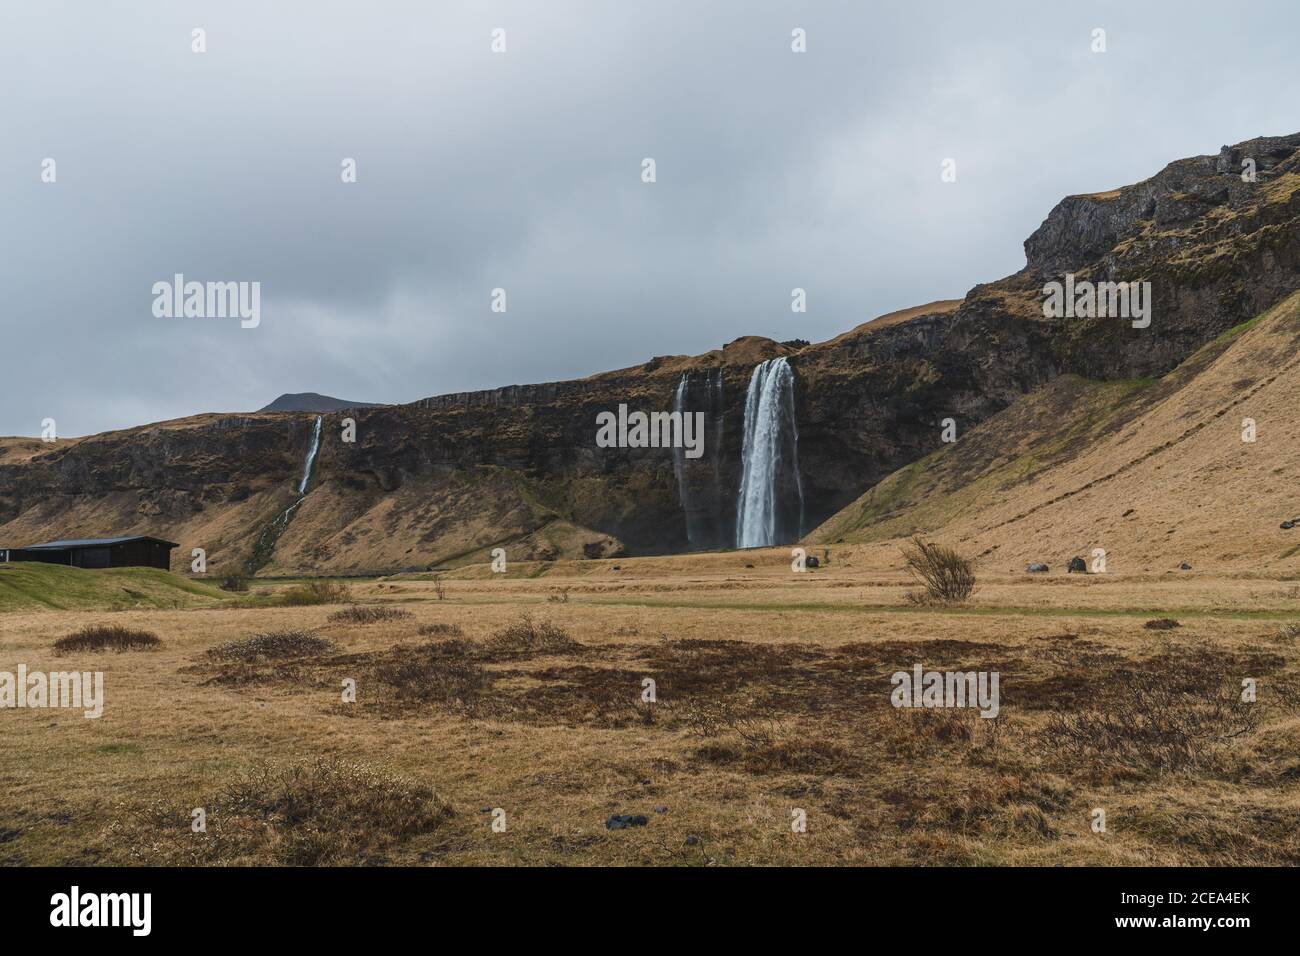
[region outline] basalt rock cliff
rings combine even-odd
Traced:
[[[1026,266],[1013,276],[972,289],[961,301],[936,302],[871,321],[827,342],[808,345],[748,337],[698,357],[671,356],[585,379],[439,396],[414,403],[325,413],[321,448],[304,498],[297,492],[315,415],[290,412],[199,416],[49,445],[26,439],[0,439],[0,547],[46,539],[146,532],[180,541],[176,569],[188,568],[191,548],[204,547],[212,570],[256,566],[265,573],[308,571],[355,572],[429,567],[484,560],[499,546],[510,559],[611,556],[733,546],[747,384],[758,362],[785,355],[794,371],[804,530],[812,530],[887,475],[939,448],[946,418],[962,433],[1063,374],[1112,380],[1162,375],[1222,333],[1275,304],[1300,286],[1300,143],[1300,135],[1256,139],[1171,165],[1140,184],[1061,201],[1025,244]],[[598,448],[595,441],[597,413],[618,408],[670,411],[685,375],[685,409],[706,412],[706,455],[683,463],[667,449]],[[1150,282],[1153,320],[1144,330],[1118,318],[1046,319],[1042,287],[1068,273],[1080,281]],[[265,531],[297,501],[282,529],[268,538]],[[355,421],[355,442],[342,441],[345,418]]]

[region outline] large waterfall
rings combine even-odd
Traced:
[[[746,398],[742,453],[742,475],[737,509],[736,546],[742,548],[766,546],[796,540],[802,533],[803,494],[797,455],[798,436],[794,405],[794,374],[785,357],[764,361],[753,370]]]

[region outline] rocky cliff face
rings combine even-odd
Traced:
[[[1298,135],[1256,139],[1222,149],[1218,155],[1179,160],[1144,182],[1106,193],[1065,198],[1025,243],[1027,266],[1021,276],[1029,289],[1069,272],[1091,281],[1150,281],[1155,305],[1150,329],[1137,329],[1106,319],[1057,321],[1051,328],[1053,350],[1064,369],[1095,378],[1138,377],[1166,373],[1207,340],[1266,309],[1295,288],[1300,267]],[[1254,182],[1243,181],[1245,159],[1253,162]]]
[[[755,364],[785,354],[794,370],[805,530],[810,530],[890,473],[938,447],[946,418],[962,432],[1064,372],[1105,380],[1155,375],[1171,369],[1201,345],[1300,287],[1300,135],[1254,140],[1172,165],[1141,184],[1061,201],[1026,243],[1026,268],[1007,279],[976,287],[960,302],[935,303],[870,322],[828,342],[807,345],[747,337],[699,357],[660,357],[641,365],[580,380],[439,396],[416,403],[328,413],[312,487],[266,560],[265,571],[368,571],[483,560],[498,546],[512,559],[647,553],[730,546],[733,542],[746,390]],[[266,526],[294,501],[314,415],[261,413],[242,416],[206,415],[0,456],[0,545],[20,545],[39,539],[146,531],[178,540],[177,567],[188,566],[191,547],[204,547],[214,568],[239,567]],[[706,455],[684,463],[666,448],[597,448],[597,415],[621,405],[646,412],[671,410],[684,375],[687,410],[707,412]],[[1150,281],[1153,298],[1151,326],[1140,330],[1117,318],[1044,319],[1042,288],[1068,272],[1081,281]],[[1242,159],[1254,159],[1256,182],[1242,181]],[[344,419],[355,420],[356,441],[342,441]]]

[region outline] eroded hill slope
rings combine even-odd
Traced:
[[[1281,523],[1300,514],[1300,296],[1299,292],[1251,322],[1227,332],[1163,378],[1099,382],[1065,375],[960,436],[957,441],[891,475],[808,536],[815,543],[880,541],[924,532],[958,545],[1001,570],[1022,570],[1029,561],[1044,561],[1059,573],[1070,557],[1105,548],[1109,570],[1152,571],[1177,569],[1184,562],[1199,570],[1250,569],[1279,572],[1300,571],[1300,529],[1282,530]],[[1246,418],[1255,422],[1255,441],[1242,441]]]

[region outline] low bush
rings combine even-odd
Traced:
[[[444,636],[448,637],[459,636],[463,636],[463,629],[458,625],[439,622],[430,624],[421,625],[418,629],[419,634],[425,636]]]
[[[136,862],[172,864],[178,863],[307,866],[381,862],[388,848],[437,829],[454,814],[448,802],[428,785],[412,782],[385,769],[338,759],[325,757],[287,765],[259,765],[204,800],[208,829],[200,834],[190,833],[190,810],[158,803],[116,825],[110,835],[115,843],[127,843]]]
[[[508,625],[489,640],[488,647],[493,654],[504,656],[571,653],[583,649],[583,645],[573,640],[561,626],[548,621],[536,622],[526,613],[518,620]]]
[[[918,534],[902,551],[908,572],[924,587],[924,591],[912,593],[909,597],[916,603],[934,603],[953,604],[965,602],[973,595],[976,582],[973,559],[967,558],[952,548],[926,541]]]
[[[331,613],[326,620],[330,622],[339,622],[363,625],[368,624],[409,618],[413,616],[410,611],[404,609],[371,605],[354,605],[342,610]]]
[[[491,682],[486,670],[477,658],[478,648],[464,641],[451,640],[428,644],[402,654],[401,658],[376,668],[377,677],[395,689],[397,698],[470,707]]]
[[[284,606],[304,606],[351,603],[353,599],[350,587],[340,582],[332,581],[313,581],[306,584],[294,586],[279,593],[275,599],[275,603]]]
[[[79,630],[54,642],[54,651],[59,654],[83,651],[101,651],[112,650],[120,652],[156,649],[161,643],[160,639],[153,633],[141,630],[136,630],[117,625],[87,625]]]
[[[257,634],[245,639],[226,642],[207,651],[207,657],[218,660],[258,661],[265,660],[280,660],[321,654],[335,649],[334,643],[311,632],[298,630],[288,630]]]

